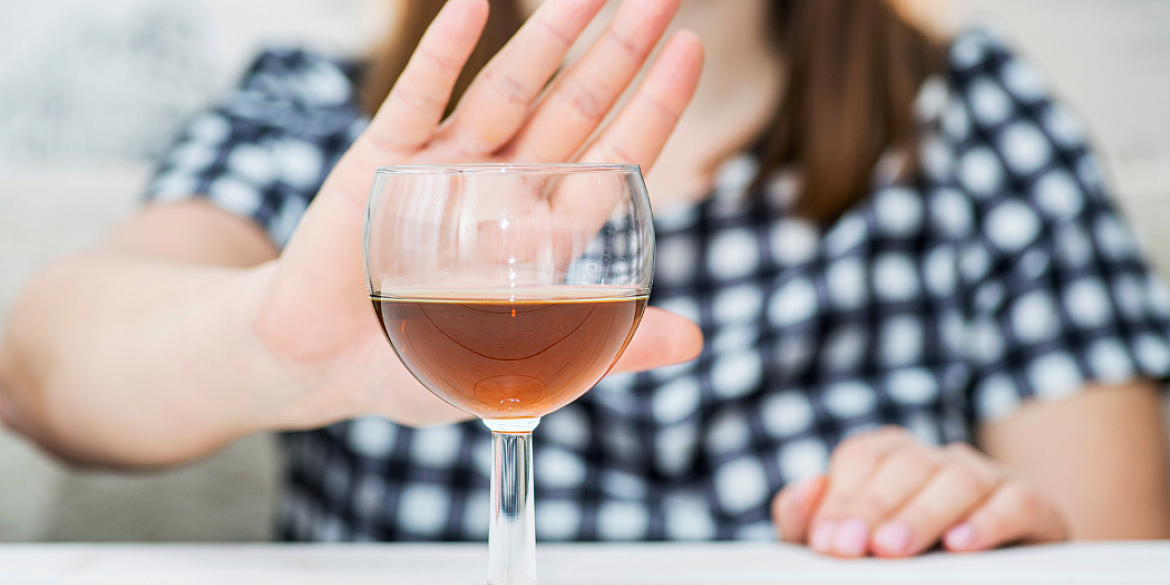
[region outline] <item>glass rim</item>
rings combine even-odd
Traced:
[[[490,174],[591,173],[640,172],[640,166],[636,164],[622,163],[469,163],[465,164],[419,164],[397,165],[381,165],[376,168],[377,174],[463,174],[467,173]]]

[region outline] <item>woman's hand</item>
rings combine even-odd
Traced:
[[[785,542],[806,543],[816,552],[846,558],[871,555],[896,559],[920,554],[940,543],[947,551],[962,552],[986,550],[1017,542],[1039,543],[1066,540],[1068,531],[1061,513],[1044,495],[965,443],[956,443],[943,447],[923,445],[900,427],[888,427],[854,436],[841,443],[831,457],[829,473],[783,489],[773,500],[773,518]]]
[[[371,124],[335,166],[279,258],[252,224],[198,201],[151,206],[124,223],[103,245],[45,268],[21,293],[0,343],[0,420],[67,460],[110,466],[152,468],[195,459],[251,432],[317,427],[364,414],[377,414],[410,426],[471,418],[431,395],[410,375],[384,339],[365,289],[361,242],[365,203],[377,165],[417,162],[564,161],[652,163],[693,94],[703,54],[695,36],[683,32],[672,38],[634,96],[605,129],[598,127],[666,29],[679,0],[638,0],[626,3],[586,55],[548,87],[568,48],[605,2],[601,0],[548,0],[478,77],[448,119],[440,121],[453,86],[485,23],[487,0],[449,0]],[[649,309],[616,370],[646,369],[693,358],[701,349],[701,335],[693,322]],[[572,207],[590,211],[589,203],[571,200]],[[85,283],[85,294],[78,298],[77,283]],[[569,214],[555,199],[549,206]]]
[[[624,3],[606,30],[580,60],[548,87],[570,46],[606,2],[602,0],[548,0],[474,80],[450,117],[442,119],[452,88],[485,23],[489,4],[484,0],[451,0],[436,17],[397,83],[367,129],[333,169],[275,266],[262,275],[255,303],[255,333],[289,378],[279,405],[268,413],[270,427],[307,427],[374,412],[406,424],[424,424],[468,418],[423,390],[394,356],[372,314],[363,276],[361,238],[365,204],[377,165],[417,163],[585,161],[652,164],[692,96],[701,69],[702,49],[696,37],[686,31],[673,36],[633,97],[606,128],[598,128],[660,39],[678,6],[678,0],[642,0]],[[697,327],[681,318],[651,308],[615,370],[642,370],[693,358],[702,346]]]

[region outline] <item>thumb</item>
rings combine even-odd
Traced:
[[[702,349],[703,339],[702,333],[698,326],[689,320],[661,309],[650,307],[645,310],[642,320],[633,337],[612,370],[613,373],[643,371],[691,360],[697,357]]]
[[[773,521],[781,539],[786,542],[799,544],[805,542],[808,530],[808,525],[828,486],[828,478],[824,475],[818,475],[794,484],[787,485],[774,498],[772,504]]]

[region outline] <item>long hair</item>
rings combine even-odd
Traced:
[[[882,153],[893,148],[912,154],[916,130],[911,106],[924,80],[941,67],[941,46],[907,19],[887,0],[769,0],[770,37],[783,58],[786,80],[775,116],[758,138],[761,149],[760,181],[777,168],[791,166],[801,171],[803,187],[795,207],[808,218],[828,223],[867,195],[871,174]],[[362,104],[373,113],[388,94],[411,53],[446,0],[410,0],[401,16],[398,34],[373,56],[364,82]],[[487,27],[456,85],[448,113],[475,76],[524,22],[517,0],[492,0]]]

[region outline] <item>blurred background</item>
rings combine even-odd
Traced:
[[[0,0],[0,331],[11,302],[23,282],[43,263],[92,244],[136,207],[153,162],[183,120],[229,88],[260,47],[276,45],[306,46],[335,55],[361,55],[393,25],[393,0]],[[976,21],[992,23],[1045,71],[1056,91],[1086,119],[1110,173],[1115,192],[1157,267],[1170,275],[1170,232],[1161,223],[1170,218],[1170,0],[941,0],[940,21],[949,31]],[[130,475],[70,470],[50,460],[16,436],[0,431],[0,541],[59,540],[267,540],[278,489],[278,465],[272,436],[249,437],[206,461],[165,473]]]

